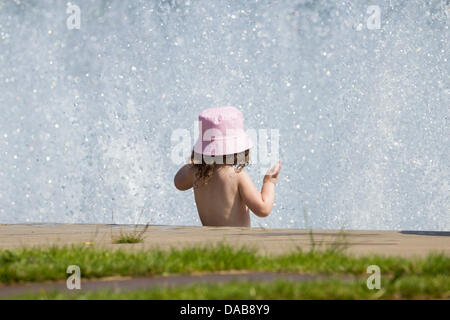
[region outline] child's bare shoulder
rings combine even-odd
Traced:
[[[247,181],[251,179],[248,173],[242,168],[243,169],[234,169],[235,174],[239,182],[243,182]]]

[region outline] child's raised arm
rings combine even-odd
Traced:
[[[193,187],[193,170],[191,165],[189,164],[185,164],[176,174],[174,180],[175,187],[180,190],[183,191],[187,190]]]
[[[278,179],[278,176],[281,169],[281,162],[279,162],[270,168],[265,175],[261,192],[257,190],[248,174],[243,171],[239,174],[239,192],[244,201],[244,202],[253,213],[260,217],[267,217],[270,213],[272,209],[274,200],[275,185]]]

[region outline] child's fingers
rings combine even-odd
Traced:
[[[276,167],[277,169],[280,164],[280,161],[279,161],[272,166],[275,170]]]
[[[280,172],[282,167],[281,166],[281,160],[278,164],[277,169],[274,175],[277,179]]]
[[[280,168],[279,164],[276,164],[274,165],[268,169],[267,174],[267,175],[271,175],[273,176],[277,175],[280,170]]]
[[[278,173],[281,169],[281,161],[277,161],[279,162],[274,166],[275,173]]]
[[[279,166],[277,171],[275,172],[274,177],[277,178],[278,178],[278,176],[281,170],[281,166]]]
[[[267,171],[266,175],[277,175],[281,169],[281,161],[278,161],[277,163],[270,167]]]

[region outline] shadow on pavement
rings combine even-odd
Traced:
[[[399,233],[405,234],[418,235],[437,236],[450,236],[450,232],[442,231],[402,231]]]

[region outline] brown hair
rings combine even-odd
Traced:
[[[194,169],[194,187],[197,187],[203,184],[207,184],[209,179],[211,178],[215,170],[218,166],[223,164],[230,165],[234,166],[239,171],[249,164],[249,149],[238,153],[228,155],[218,156],[208,156],[197,153],[192,150],[191,156],[191,160],[190,164]]]

